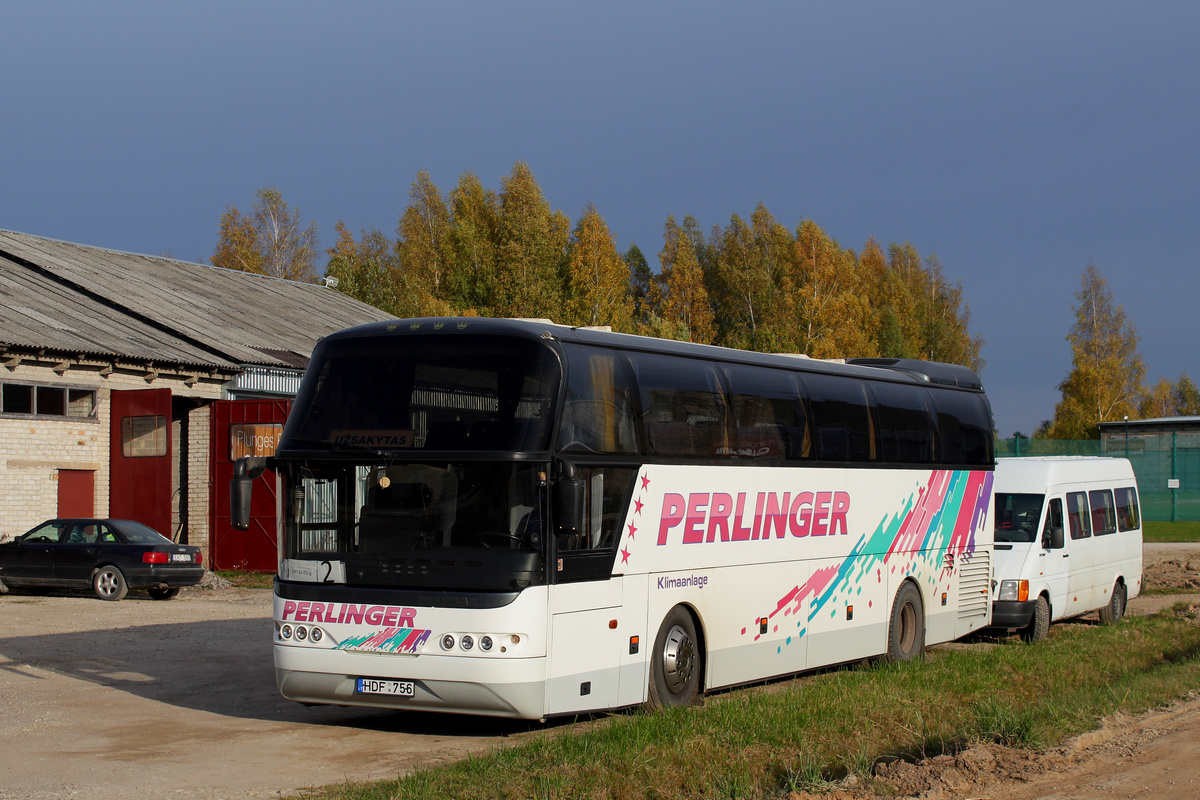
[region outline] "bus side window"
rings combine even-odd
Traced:
[[[991,416],[984,396],[975,393],[943,389],[930,390],[937,417],[938,461],[945,464],[959,464],[976,466],[992,464],[994,441],[992,433]]]
[[[914,388],[885,382],[876,382],[872,387],[879,418],[883,461],[894,463],[930,463],[934,461],[936,428],[927,392],[922,388]]]
[[[629,355],[637,377],[640,405],[639,412],[649,451],[652,455],[709,460],[732,460],[733,452],[727,430],[727,409],[725,393],[714,365],[691,359],[678,359],[650,354],[639,353]]]
[[[723,368],[731,391],[737,455],[739,460],[776,461],[805,459],[811,455],[811,437],[797,376],[787,371],[760,367],[727,364]]]
[[[1071,539],[1081,539],[1090,537],[1089,516],[1090,518],[1088,498],[1086,492],[1069,492],[1067,496],[1067,516]]]
[[[1063,532],[1063,513],[1062,502],[1060,498],[1054,498],[1049,502],[1045,524],[1042,535],[1042,546],[1046,549],[1058,549],[1064,547]]]
[[[1140,527],[1140,515],[1136,488],[1131,487],[1116,489],[1116,507],[1119,530],[1123,532],[1134,530]]]
[[[623,360],[615,353],[595,348],[571,346],[566,348],[568,357],[568,378],[556,444],[561,451],[629,454],[638,452],[632,394]]]
[[[877,461],[876,431],[873,414],[865,383],[816,373],[804,375],[804,385],[807,392],[815,430],[816,458],[825,461]]]

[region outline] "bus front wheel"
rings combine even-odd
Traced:
[[[911,582],[905,581],[898,590],[893,605],[889,627],[887,657],[894,662],[901,662],[923,657],[925,650],[925,623],[922,599],[919,591]]]
[[[681,606],[676,606],[666,617],[657,635],[652,653],[648,705],[654,709],[689,706],[696,700],[699,694],[703,656],[700,649],[694,620],[688,610]]]

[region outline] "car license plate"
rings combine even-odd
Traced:
[[[171,562],[180,562],[191,563],[193,560],[193,555],[186,553],[175,553],[171,555]]]
[[[412,681],[385,679],[359,678],[357,682],[357,692],[363,694],[383,694],[404,697],[415,697],[415,683]]]

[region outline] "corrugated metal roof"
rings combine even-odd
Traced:
[[[108,250],[0,230],[0,342],[13,346],[41,347],[73,353],[152,360],[227,369],[246,364],[293,367],[304,366],[317,340],[328,333],[358,324],[387,319],[389,315],[328,288],[170,259]]]

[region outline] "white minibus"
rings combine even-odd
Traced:
[[[1129,461],[1122,458],[1082,457],[997,458],[995,473],[995,584],[993,600],[993,626],[1019,630],[1028,641],[1046,638],[1051,622],[1099,611],[1100,622],[1111,623],[1121,620],[1128,600],[1139,595],[1142,581],[1142,532],[1136,479]]]

